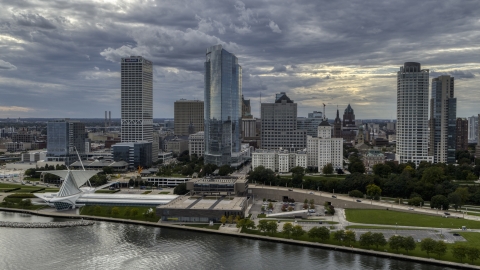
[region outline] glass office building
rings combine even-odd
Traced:
[[[205,130],[205,162],[215,164],[219,166],[226,165],[230,165],[242,163],[241,146],[241,130],[242,100],[242,71],[236,56],[223,49],[221,45],[218,45],[208,48],[206,53],[205,72],[204,111],[205,122],[204,126]]]
[[[112,146],[112,154],[114,161],[124,161],[129,163],[129,169],[135,169],[139,166],[146,168],[152,166],[152,143],[144,141],[143,142],[125,143],[118,143]]]
[[[47,124],[47,161],[60,162],[64,162],[67,166],[78,160],[77,150],[80,156],[85,156],[85,138],[86,134],[85,129],[85,124],[80,122],[73,121],[66,119],[64,120],[49,121]]]

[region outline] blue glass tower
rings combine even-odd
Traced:
[[[205,119],[205,162],[218,165],[218,166],[227,165],[235,166],[243,162],[240,155],[241,149],[241,132],[240,128],[242,108],[242,76],[241,67],[236,56],[223,49],[221,45],[216,45],[207,49],[205,67],[204,115]]]

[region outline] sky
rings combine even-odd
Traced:
[[[35,117],[103,118],[105,111],[112,111],[112,118],[120,118],[120,58],[140,54],[154,63],[154,118],[173,118],[173,103],[179,99],[203,99],[203,73],[206,48],[219,44],[237,56],[243,69],[243,95],[252,102],[252,115],[259,118],[260,96],[262,102],[274,102],[275,93],[284,92],[298,104],[298,116],[305,116],[314,110],[321,111],[325,102],[327,118],[334,118],[337,106],[341,115],[349,102],[355,111],[357,119],[367,118],[396,119],[396,73],[404,62],[420,62],[423,69],[429,69],[431,78],[446,74],[455,76],[455,95],[457,99],[457,117],[467,117],[480,113],[480,1],[380,0],[337,0],[333,1],[305,0],[238,1],[222,0],[213,1],[187,0],[164,1],[146,0],[48,0],[0,0],[0,114],[0,118]]]

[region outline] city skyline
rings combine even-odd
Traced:
[[[182,98],[203,100],[203,52],[206,47],[220,44],[239,58],[243,68],[243,95],[252,103],[252,115],[259,117],[260,98],[271,101],[276,93],[283,91],[299,104],[298,116],[306,116],[308,112],[320,110],[323,102],[327,104],[327,118],[334,119],[337,103],[342,110],[350,103],[359,119],[372,118],[395,118],[396,71],[406,61],[422,62],[422,67],[430,70],[430,79],[443,75],[455,76],[458,105],[457,117],[466,117],[478,114],[476,107],[480,99],[475,93],[478,89],[480,69],[477,60],[471,55],[478,55],[480,35],[475,31],[480,24],[474,13],[480,6],[479,2],[450,2],[424,1],[419,6],[416,1],[346,3],[342,1],[295,5],[289,2],[273,4],[253,1],[227,1],[209,5],[203,2],[178,2],[174,5],[165,2],[107,1],[103,2],[87,1],[63,5],[54,1],[31,1],[3,3],[0,20],[2,54],[0,58],[0,82],[1,86],[0,118],[33,117],[101,118],[105,110],[112,111],[112,118],[120,118],[120,58],[138,54],[154,62],[154,97],[153,104],[154,118],[173,118],[173,102]]]

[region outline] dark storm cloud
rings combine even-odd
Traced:
[[[48,29],[55,29],[56,27],[53,23],[42,16],[38,14],[26,14],[20,13],[13,16],[15,20],[18,25]]]
[[[33,108],[35,115],[50,117],[72,116],[85,117],[101,117],[104,110],[112,110],[113,114],[119,116],[119,63],[121,56],[142,55],[154,62],[154,117],[173,117],[173,101],[180,98],[192,98],[203,99],[203,66],[206,48],[218,44],[236,55],[243,70],[243,90],[245,97],[258,101],[261,93],[263,102],[272,99],[276,92],[284,91],[299,103],[299,117],[321,106],[322,102],[328,102],[327,115],[333,115],[337,104],[344,107],[351,101],[359,118],[378,117],[378,110],[388,110],[383,114],[390,116],[395,109],[396,73],[403,62],[416,61],[432,71],[431,75],[449,74],[455,77],[461,91],[456,91],[460,105],[458,115],[475,114],[480,97],[468,95],[479,83],[478,56],[480,52],[480,24],[476,12],[480,7],[479,1],[397,1],[319,1],[309,0],[298,2],[285,0],[269,1],[247,0],[209,1],[104,1],[22,0],[3,3],[0,12],[0,107],[9,107],[1,112],[15,117],[15,108],[22,117],[33,113],[21,108]],[[253,113],[258,116],[258,102],[253,102]],[[62,100],[52,106],[52,100]]]

